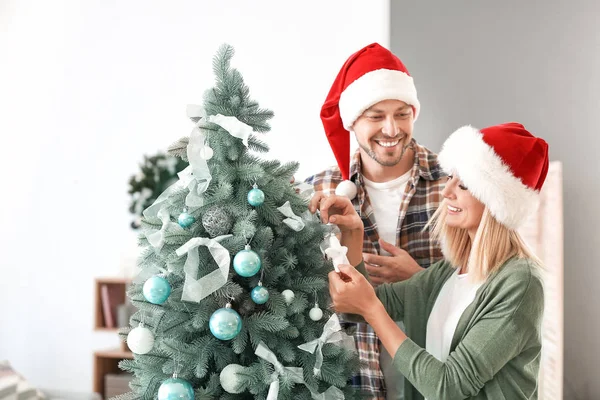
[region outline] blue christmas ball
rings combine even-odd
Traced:
[[[164,278],[160,276],[156,275],[151,277],[144,283],[143,290],[143,294],[147,301],[154,304],[162,304],[166,301],[169,296],[171,292],[171,287],[168,281]]]
[[[254,188],[248,192],[247,199],[249,204],[255,207],[262,205],[264,201],[265,197],[264,192],[258,188]]]
[[[269,298],[269,293],[267,289],[262,286],[256,286],[251,292],[251,299],[257,304],[263,304],[267,302]]]
[[[259,255],[255,252],[251,250],[247,249],[239,252],[235,255],[233,262],[233,267],[237,274],[243,277],[249,277],[253,276],[258,273],[261,267],[261,261]]]
[[[159,388],[158,393],[158,400],[195,400],[194,391],[190,383],[182,379],[178,378],[169,378],[164,381]]]
[[[179,215],[178,219],[178,223],[182,228],[186,228],[190,226],[195,222],[195,218],[187,212],[183,212]]]
[[[217,339],[224,340],[229,340],[235,338],[240,333],[242,326],[242,320],[239,314],[234,310],[228,307],[216,310],[211,316],[209,322],[209,327],[211,332]]]

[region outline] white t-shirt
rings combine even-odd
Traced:
[[[381,183],[371,181],[363,177],[365,189],[368,193],[376,224],[379,237],[389,243],[395,246],[396,242],[400,205],[404,195],[405,189],[411,175],[411,170],[407,173],[393,180]],[[386,350],[383,346],[380,346],[380,366],[385,379],[387,399],[404,399],[404,378],[399,372],[395,370],[392,364],[393,358]],[[381,248],[380,255],[391,255]],[[404,326],[401,322],[397,322],[399,327],[404,331]]]
[[[428,320],[426,338],[426,351],[440,361],[445,362],[450,352],[450,348],[454,334],[460,318],[466,309],[473,301],[477,291],[483,282],[472,283],[468,278],[468,274],[459,274],[458,268],[445,283],[440,292],[435,302]]]
[[[363,176],[364,185],[369,197],[371,205],[377,226],[377,231],[380,238],[393,245],[396,245],[398,222],[401,201],[402,201],[407,183],[412,175],[410,170],[407,173],[393,180],[385,182],[374,182],[367,179]],[[390,255],[390,254],[381,249],[381,255]]]

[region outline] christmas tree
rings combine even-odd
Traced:
[[[253,101],[239,71],[230,67],[233,48],[224,44],[212,61],[217,84],[205,93],[203,106],[188,106],[187,112],[194,125],[191,134],[172,145],[168,152],[190,163],[179,175],[179,180],[165,191],[143,213],[139,264],[141,271],[128,291],[128,296],[138,310],[131,318],[131,326],[120,333],[136,356],[119,364],[122,369],[133,373],[132,392],[122,395],[122,399],[294,399],[351,399],[359,396],[347,383],[360,364],[352,339],[341,330],[337,316],[327,309],[329,299],[327,275],[333,268],[321,250],[323,239],[331,231],[307,211],[307,199],[299,195],[290,183],[298,164],[261,159],[256,153],[268,151],[268,147],[257,135],[271,130],[268,121],[274,115]]]

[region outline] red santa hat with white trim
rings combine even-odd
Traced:
[[[344,181],[336,189],[336,194],[354,198],[356,194],[356,186],[349,180],[350,164],[350,131],[356,119],[362,115],[364,111],[380,101],[392,99],[400,100],[412,106],[414,111],[414,120],[418,117],[420,107],[414,82],[401,60],[388,50],[377,43],[373,43],[363,48],[349,57],[339,72],[321,109],[321,118],[327,138],[334,153]]]
[[[537,208],[539,201],[539,194],[548,172],[548,144],[542,139],[534,136],[519,123],[512,122],[489,127],[479,130],[471,126],[463,126],[450,135],[438,156],[439,163],[448,174],[456,174],[467,187],[472,195],[485,204],[496,220],[510,229],[517,230],[531,213]]]

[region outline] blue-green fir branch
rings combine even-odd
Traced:
[[[157,230],[161,228],[162,226],[162,221],[157,217],[143,217],[141,220],[141,228],[145,230],[147,229],[152,230]]]
[[[300,292],[295,292],[295,297],[291,303],[288,307],[288,315],[301,313],[308,309],[309,303],[305,294]]]
[[[316,292],[321,292],[328,287],[328,282],[326,279],[314,276],[305,276],[292,280],[292,287],[298,288],[298,290],[312,295]]]
[[[278,225],[282,223],[284,217],[277,208],[281,205],[275,204],[270,198],[265,198],[264,203],[259,207],[257,207],[257,212],[260,218],[261,218],[268,224],[274,225]]]
[[[250,135],[248,143],[251,150],[262,153],[267,153],[270,149],[268,144],[259,138],[255,135]]]
[[[195,391],[195,400],[213,400],[219,396],[223,392],[220,386],[220,382],[219,375],[215,373],[211,374],[207,384],[205,388],[200,388]]]
[[[239,354],[243,353],[246,349],[246,348],[248,341],[248,328],[244,323],[240,332],[232,341],[232,347],[235,353]]]
[[[182,159],[187,162],[188,161],[187,156],[187,147],[189,143],[189,137],[186,136],[179,139],[168,146],[167,150],[167,154],[173,157],[178,157]]]
[[[279,293],[273,290],[269,290],[269,300],[266,305],[269,310],[275,315],[277,315],[285,317],[287,310],[287,305],[283,296]],[[270,276],[271,274],[267,275]]]
[[[243,292],[244,294],[244,289],[238,284],[229,280],[223,287],[214,292],[213,296],[221,302],[225,301],[232,298],[238,298]]]

